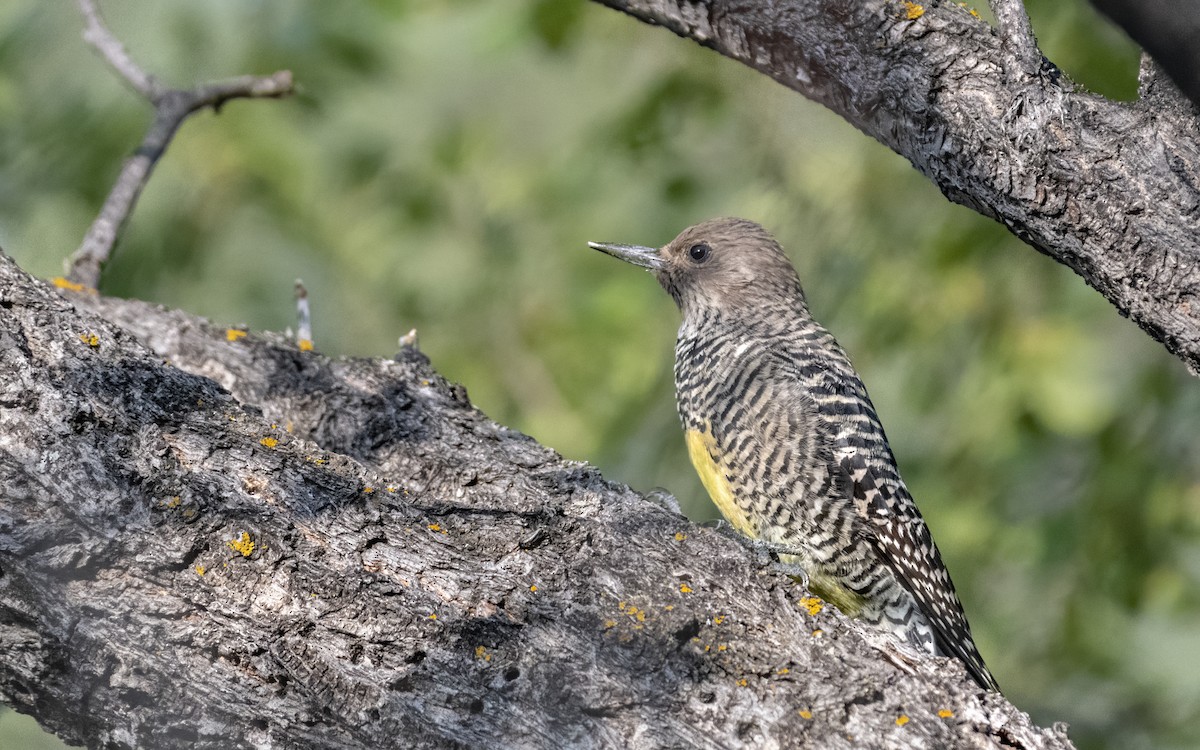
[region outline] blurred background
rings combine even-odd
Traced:
[[[688,224],[720,214],[752,217],[775,232],[801,272],[814,313],[838,336],[870,388],[905,477],[933,529],[969,613],[980,648],[1011,700],[1044,724],[1066,720],[1080,748],[1185,748],[1200,730],[1200,381],[1069,271],[1021,244],[996,224],[949,202],[905,161],[818,106],[714,53],[584,0],[360,1],[207,0],[184,3],[114,0],[103,5],[112,26],[142,65],[177,86],[237,74],[293,69],[302,91],[291,101],[232,101],[219,116],[203,112],[186,123],[148,186],[101,286],[104,293],[157,301],[226,323],[274,330],[294,325],[293,280],[301,276],[310,290],[317,349],[331,355],[390,357],[398,336],[416,326],[423,350],[493,418],[641,490],[668,487],[697,521],[715,516],[688,464],[674,410],[671,365],[677,312],[650,276],[585,248],[588,239],[660,245]],[[0,5],[0,246],[37,276],[56,276],[97,211],[122,161],[142,137],[150,112],[84,45],[73,3],[9,0]],[[1029,0],[1033,22],[1047,56],[1086,88],[1122,100],[1135,96],[1137,50],[1081,0]],[[61,748],[28,718],[2,711],[0,748]]]

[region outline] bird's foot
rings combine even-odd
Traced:
[[[702,525],[713,529],[719,533],[736,541],[746,549],[755,554],[759,564],[795,578],[807,588],[809,581],[809,577],[805,569],[799,563],[792,560],[784,561],[780,556],[802,557],[805,550],[793,546],[749,537],[738,531],[724,520],[720,520],[705,522]]]

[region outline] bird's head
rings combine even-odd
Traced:
[[[590,242],[592,248],[650,270],[674,299],[685,317],[709,311],[727,313],[762,310],[784,306],[804,306],[803,294],[793,266],[775,239],[761,226],[748,220],[733,218],[717,218],[689,227],[662,248]]]

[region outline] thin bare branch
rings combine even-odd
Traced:
[[[153,102],[161,92],[161,86],[158,81],[143,70],[132,58],[122,44],[105,24],[95,0],[78,0],[78,6],[85,21],[83,36],[84,40],[99,52],[106,62],[137,91]]]
[[[125,80],[155,106],[155,117],[137,150],[126,161],[101,210],[89,229],[80,246],[67,262],[67,278],[72,282],[93,288],[98,285],[102,268],[109,259],[118,237],[156,165],[182,122],[193,112],[208,107],[218,110],[229,100],[240,98],[278,98],[291,94],[294,88],[291,71],[280,71],[268,76],[243,76],[203,84],[188,90],[166,88],[134,62],[120,42],[104,24],[94,0],[77,0],[85,21],[84,37]]]

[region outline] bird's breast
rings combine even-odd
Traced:
[[[684,431],[690,459],[702,483],[723,517],[738,531],[752,538],[758,538],[758,524],[738,502],[735,491],[719,458],[718,446],[709,426],[706,422],[702,428],[689,427]]]

